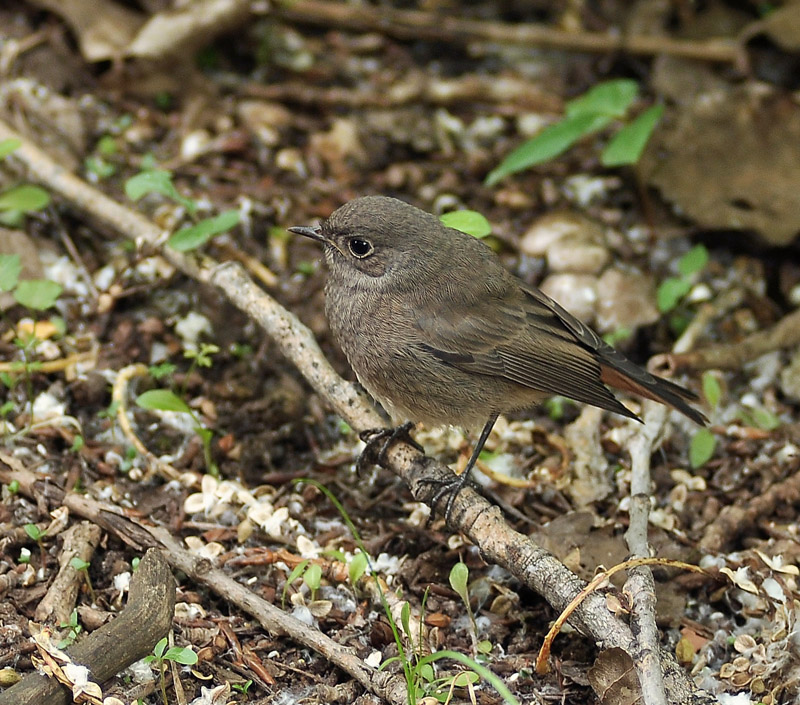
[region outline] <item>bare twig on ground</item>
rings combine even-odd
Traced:
[[[695,351],[682,353],[666,353],[655,357],[656,369],[662,371],[668,371],[673,374],[684,371],[712,369],[727,370],[740,370],[746,363],[775,350],[793,347],[800,344],[800,308],[790,313],[769,329],[756,332],[739,342],[706,347]]]
[[[256,287],[236,264],[216,265],[206,259],[202,267],[190,258],[165,248],[163,255],[183,271],[201,281],[216,285],[239,307],[258,322],[312,385],[355,430],[362,430],[383,425],[381,417],[364,395],[339,377],[324,357],[309,330],[274,300]],[[560,612],[582,590],[583,582],[555,558],[504,522],[498,510],[469,487],[458,494],[452,506],[452,528],[463,532],[478,545],[486,559],[503,566],[544,597]],[[146,240],[155,245],[161,238],[161,232],[140,215],[133,213],[61,169],[40,150],[16,134],[0,121],[0,139],[17,138],[24,144],[13,154],[28,175],[98,221],[119,228],[118,232],[134,240]],[[425,456],[409,444],[398,442],[386,454],[386,467],[406,481],[415,497],[430,504],[436,493],[435,482],[453,480],[450,469]],[[602,596],[592,594],[576,611],[573,623],[582,632],[590,635],[604,648],[618,646],[631,654],[637,653],[631,629],[609,611]],[[710,695],[697,689],[667,652],[662,651],[661,655],[671,703],[713,702]],[[247,594],[242,596],[244,605],[257,598],[239,585]]]
[[[643,704],[648,705],[668,705],[662,668],[664,655],[660,653],[659,631],[656,622],[656,604],[655,585],[651,569],[647,566],[639,566],[631,569],[623,590],[628,595],[631,606],[631,626],[636,639],[635,653],[630,654],[641,685]],[[645,400],[643,410],[644,425],[637,426],[629,441],[629,448],[631,459],[631,492],[629,513],[630,523],[625,536],[632,558],[647,558],[651,554],[648,534],[651,487],[650,460],[652,454],[660,443],[667,415],[667,409],[661,404]]]
[[[86,581],[81,572],[71,565],[72,558],[77,558],[86,563],[91,562],[91,558],[101,538],[101,529],[97,526],[84,521],[70,527],[63,534],[63,543],[59,556],[60,568],[47,593],[37,606],[34,615],[35,620],[41,622],[50,618],[52,622],[57,625],[67,621],[76,603],[80,587]]]
[[[534,23],[512,24],[483,20],[464,19],[455,14],[444,14],[410,10],[405,10],[312,0],[299,0],[274,7],[274,15],[289,21],[357,31],[377,32],[404,39],[457,43],[461,44],[478,41],[496,42],[503,44],[520,44],[530,47],[604,53],[619,52],[649,56],[663,54],[698,60],[741,64],[741,50],[737,42],[728,39],[688,40],[677,40],[662,36],[628,36],[621,34],[565,31]]]

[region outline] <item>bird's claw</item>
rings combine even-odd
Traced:
[[[394,443],[399,441],[408,443],[421,452],[425,452],[423,447],[410,436],[410,432],[414,427],[414,423],[408,422],[393,428],[383,428],[369,429],[359,433],[359,437],[366,445],[356,464],[357,474],[362,475],[371,465],[386,465],[386,453]]]
[[[447,523],[450,523],[451,516],[454,502],[459,493],[469,484],[469,472],[466,471],[452,479],[445,480],[429,479],[424,479],[420,481],[434,486],[438,486],[431,498],[430,505],[435,511],[440,503],[447,495],[447,502],[444,509],[443,515]]]

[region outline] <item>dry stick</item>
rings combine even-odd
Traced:
[[[642,690],[644,705],[667,705],[667,700],[661,662],[659,632],[656,622],[656,602],[655,585],[651,569],[645,565],[631,569],[623,590],[629,597],[631,605],[631,626],[637,640],[636,653],[631,654]],[[630,524],[625,536],[632,558],[645,558],[649,556],[648,524],[651,490],[650,457],[660,441],[667,415],[666,407],[656,402],[645,401],[643,408],[645,425],[635,428],[628,444],[632,463],[629,517]]]
[[[654,358],[658,363],[658,369],[662,370],[666,369],[673,373],[690,370],[720,369],[731,370],[739,370],[748,362],[766,353],[800,344],[800,307],[787,315],[769,329],[757,332],[736,343],[705,347],[696,351],[679,354],[673,353],[665,353]]]
[[[488,41],[506,44],[520,44],[532,47],[604,53],[619,52],[642,55],[666,54],[679,57],[717,62],[740,63],[742,51],[737,41],[721,38],[700,41],[690,40],[677,40],[661,36],[626,36],[622,34],[583,32],[568,32],[537,24],[512,24],[482,20],[467,20],[451,14],[446,15],[421,11],[402,10],[311,0],[301,0],[274,7],[271,14],[289,21],[318,25],[328,29],[336,28],[385,34],[403,39],[445,41],[462,44],[477,41]]]
[[[76,603],[81,585],[85,584],[85,573],[71,565],[72,558],[78,558],[84,563],[90,563],[95,550],[100,541],[102,530],[97,526],[84,521],[72,526],[63,533],[63,544],[59,556],[60,568],[47,593],[37,606],[33,618],[38,622],[42,622],[50,618],[52,623],[59,624],[67,621]]]
[[[220,287],[234,304],[253,317],[275,341],[285,356],[292,361],[315,390],[356,430],[381,426],[384,422],[365,395],[339,377],[324,357],[310,331],[293,315],[253,284],[237,264],[198,267],[190,258],[165,248],[163,255],[177,267],[199,280]],[[469,487],[458,494],[452,508],[452,528],[463,532],[478,546],[488,561],[501,565],[544,597],[559,612],[584,588],[582,581],[554,557],[505,523],[498,510]],[[141,216],[128,210],[55,164],[44,153],[0,121],[0,140],[8,138],[19,139],[23,145],[12,154],[29,176],[108,227],[114,227],[127,237],[156,244],[162,239],[161,232]],[[451,470],[404,443],[396,443],[388,450],[386,467],[406,481],[415,497],[430,504],[435,494],[435,487],[430,481],[448,482],[454,477]],[[589,634],[604,648],[618,646],[630,654],[635,653],[636,645],[630,629],[610,612],[601,596],[592,594],[576,611],[573,622],[583,633]],[[671,703],[713,702],[710,695],[698,689],[668,654],[662,652],[662,665],[667,676]]]
[[[166,634],[172,622],[175,598],[175,583],[167,563],[158,551],[149,551],[142,559],[132,578],[127,605],[118,616],[66,650],[74,662],[88,667],[95,682],[102,683],[118,673],[121,669],[142,658],[150,652],[158,640]],[[30,673],[14,686],[0,693],[0,705],[66,705],[72,702],[72,694],[56,681],[38,673]]]

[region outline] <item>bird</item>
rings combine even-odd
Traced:
[[[457,493],[464,485],[499,415],[532,407],[557,394],[633,419],[641,420],[615,397],[610,388],[667,404],[701,426],[708,422],[704,415],[689,404],[698,400],[694,393],[635,364],[541,290],[522,281],[503,266],[495,253],[482,240],[444,225],[437,217],[396,198],[366,195],[343,204],[318,226],[292,226],[289,231],[321,242],[329,272],[325,288],[325,309],[331,331],[363,387],[382,405],[401,430],[420,422],[430,426],[453,425],[480,434],[464,471],[453,484],[446,517]]]

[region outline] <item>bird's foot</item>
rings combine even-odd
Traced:
[[[366,445],[359,458],[356,465],[357,472],[360,476],[372,465],[384,465],[386,461],[386,454],[391,446],[398,441],[408,443],[421,452],[425,449],[410,436],[410,432],[414,427],[414,423],[408,422],[393,428],[383,428],[369,429],[359,433],[359,437]]]
[[[469,484],[470,468],[459,475],[451,479],[445,480],[440,480],[428,479],[421,481],[436,487],[430,503],[433,509],[436,510],[440,502],[447,496],[447,502],[445,506],[443,514],[445,520],[449,525],[450,521],[454,502],[459,493]]]

